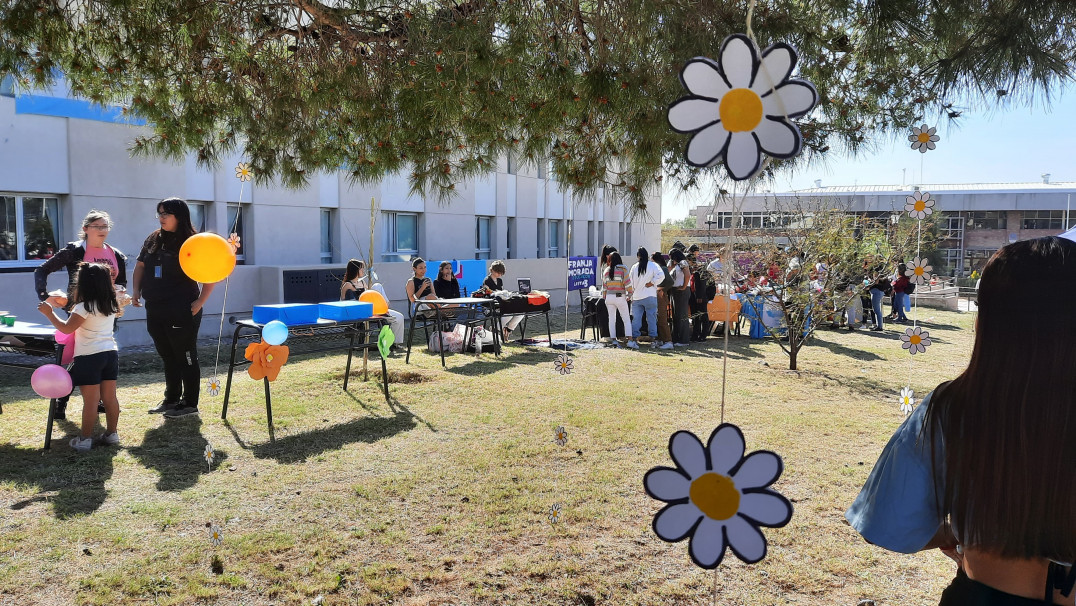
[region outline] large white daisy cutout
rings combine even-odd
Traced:
[[[906,416],[911,413],[915,405],[914,394],[913,390],[909,387],[906,386],[901,389],[900,394],[900,412]]]
[[[656,466],[644,475],[644,486],[648,496],[669,503],[654,516],[653,528],[658,537],[668,542],[677,542],[690,537],[689,553],[693,562],[702,568],[713,569],[720,564],[728,546],[744,563],[755,563],[766,557],[767,545],[759,526],[783,527],[791,520],[792,506],[786,498],[768,488],[783,472],[783,463],[779,456],[769,451],[755,451],[744,458],[745,446],[743,434],[737,426],[725,423],[714,430],[706,446],[692,433],[680,430],[671,436],[668,448],[677,468]]]
[[[913,195],[907,196],[906,201],[905,210],[913,219],[921,220],[932,214],[935,201],[928,192],[915,191]]]
[[[915,257],[906,267],[905,274],[915,285],[923,285],[929,283],[931,279],[932,266],[929,264],[929,260],[926,258]]]
[[[791,158],[800,152],[802,139],[798,129],[790,120],[807,114],[816,104],[819,95],[807,81],[789,79],[798,58],[791,46],[781,42],[770,46],[760,56],[757,46],[743,34],[733,34],[723,41],[719,63],[702,56],[687,61],[680,74],[680,81],[690,94],[671,104],[668,113],[669,124],[677,133],[694,133],[687,146],[685,157],[690,165],[707,168],[723,160],[730,176],[736,180],[747,180],[760,170],[764,153],[776,158]]]
[[[926,153],[927,151],[936,149],[936,142],[941,139],[936,133],[936,128],[924,124],[920,127],[913,127],[911,132],[908,136],[908,140],[911,142],[911,149],[920,151],[922,153]]]
[[[917,353],[924,353],[932,343],[928,332],[923,330],[919,327],[907,328],[905,334],[900,336],[902,343],[902,348],[908,350],[910,354],[914,355]]]

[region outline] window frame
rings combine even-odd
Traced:
[[[382,256],[384,261],[405,261],[418,254],[419,238],[421,220],[420,213],[408,212],[385,211],[385,237]],[[402,217],[414,217],[414,248],[400,248],[399,220]]]
[[[335,213],[335,209],[331,208],[321,207],[319,215],[319,237],[320,259],[320,264],[333,264],[335,257],[335,249],[333,237]],[[329,247],[326,251],[326,243]]]
[[[1007,229],[1007,211],[969,211],[965,225],[966,229],[974,230],[991,229]]]
[[[63,203],[60,195],[56,194],[34,193],[20,193],[4,191],[0,191],[0,198],[12,198],[15,212],[14,221],[14,243],[15,259],[0,260],[0,268],[28,268],[35,267],[54,255],[67,243],[63,236],[64,230],[64,225],[62,213]],[[54,222],[53,229],[53,252],[47,256],[31,259],[26,259],[26,211],[25,207],[26,199],[37,199],[54,202],[54,216],[49,219]]]
[[[475,260],[490,259],[492,254],[492,236],[493,216],[475,215]],[[483,224],[486,228],[485,232],[486,242],[485,248],[483,247],[481,241]]]
[[[241,265],[245,264],[246,258],[246,252],[249,248],[250,243],[245,233],[245,224],[249,219],[249,203],[227,202],[226,217],[227,224],[224,231],[229,235],[234,233],[240,238],[240,247],[236,252],[236,256],[237,264]],[[237,219],[233,220],[231,213],[233,209],[237,209]]]
[[[1047,230],[1062,231],[1065,220],[1064,210],[1033,210],[1023,212],[1021,218],[1021,227],[1025,230]]]
[[[547,258],[559,258],[561,225],[561,220],[557,219],[547,220]]]
[[[195,212],[191,212],[191,222],[196,232],[201,233],[205,232],[207,229],[207,218],[208,202],[200,201],[188,201],[187,204],[189,209],[193,211],[194,207],[200,208],[200,215],[201,219],[200,224],[195,224]],[[230,233],[230,232],[224,236],[227,237]]]

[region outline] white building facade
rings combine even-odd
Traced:
[[[508,270],[506,285],[515,284],[515,277],[530,277],[535,288],[552,292],[554,304],[563,305],[567,256],[598,255],[606,242],[628,252],[639,246],[655,247],[660,241],[661,197],[657,189],[646,203],[651,216],[631,220],[620,203],[611,201],[600,190],[596,201],[580,201],[540,168],[515,166],[511,159],[502,159],[495,173],[457,185],[458,195],[448,203],[410,194],[406,175],[391,175],[373,186],[354,185],[343,172],[317,174],[305,190],[242,183],[234,174],[241,155],[229,158],[213,171],[198,167],[192,157],[179,164],[160,158],[131,157],[129,149],[135,136],[149,132],[146,126],[128,123],[118,110],[97,108],[68,96],[61,86],[45,95],[19,95],[9,83],[0,87],[0,309],[38,322],[32,270],[57,249],[76,238],[83,217],[91,208],[109,212],[116,224],[107,241],[135,259],[145,238],[159,226],[154,214],[158,200],[177,195],[190,203],[196,229],[225,234],[235,231],[241,236],[240,263],[229,282],[228,315],[249,313],[252,305],[283,301],[283,272],[299,268],[341,270],[349,258],[367,259],[373,237],[374,263],[394,307],[404,311],[404,288],[413,255],[435,260],[505,259]],[[148,340],[144,330],[124,330],[117,333],[127,343]],[[220,314],[224,289],[218,287],[205,310]],[[64,287],[66,276],[51,276],[49,289]],[[129,323],[143,321],[141,310],[133,310],[123,319]],[[216,333],[216,321],[205,319],[202,330]],[[371,200],[377,205],[371,234]]]

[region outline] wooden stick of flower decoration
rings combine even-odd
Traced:
[[[819,98],[810,82],[790,78],[798,59],[793,47],[779,42],[760,52],[752,35],[733,34],[722,42],[719,61],[700,56],[689,60],[680,72],[680,81],[689,94],[670,105],[667,118],[673,131],[691,135],[684,152],[687,163],[704,169],[722,164],[731,180],[748,181],[761,172],[768,157],[789,159],[801,152],[802,138],[792,119],[808,114]],[[656,536],[671,543],[690,538],[688,553],[695,565],[715,570],[714,603],[717,599],[717,570],[728,547],[746,564],[761,561],[767,553],[765,538],[759,527],[782,527],[791,520],[792,506],[786,498],[769,488],[784,471],[781,457],[770,451],[755,451],[744,457],[746,446],[742,431],[735,425],[724,422],[725,388],[721,397],[722,422],[711,434],[706,446],[690,431],[675,431],[669,441],[669,452],[676,467],[655,466],[643,478],[646,494],[668,504],[655,515],[652,525]],[[732,271],[731,253],[736,241],[730,232],[726,276]],[[723,357],[728,358],[727,322]],[[748,13],[748,33],[754,5],[752,0]],[[733,203],[733,226],[740,209]]]

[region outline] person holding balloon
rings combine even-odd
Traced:
[[[83,263],[78,272],[76,286],[72,293],[70,315],[66,320],[59,319],[49,301],[42,301],[38,308],[59,332],[66,334],[75,333],[74,360],[70,373],[71,384],[79,387],[84,403],[81,434],[70,441],[70,445],[78,452],[88,452],[93,444],[93,432],[98,419],[98,402],[104,402],[107,429],[101,441],[109,445],[117,445],[121,442],[117,431],[119,412],[117,390],[118,364],[118,348],[113,335],[114,321],[120,308],[112,282],[111,267],[102,263]]]
[[[164,400],[147,412],[171,418],[198,414],[199,393],[201,376],[197,348],[197,338],[202,317],[202,308],[212,291],[215,283],[200,284],[181,266],[180,253],[185,243],[196,234],[191,221],[189,208],[184,200],[172,196],[158,203],[156,215],[161,227],[149,235],[142,247],[133,272],[131,297],[135,306],[145,305],[147,329],[164,364],[165,380]],[[226,244],[224,250],[193,251],[191,268],[214,277],[222,272],[225,278],[235,263],[234,250],[229,257]],[[211,246],[216,239],[224,240],[216,235],[214,240],[206,241]]]
[[[402,342],[405,324],[403,315],[399,312],[389,309],[387,297],[380,283],[375,283],[371,286],[367,287],[366,266],[361,260],[351,259],[346,266],[344,279],[342,283],[340,301],[355,300],[372,303],[374,308],[373,313],[377,315],[389,315],[388,323],[393,334],[393,347]]]

